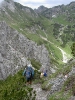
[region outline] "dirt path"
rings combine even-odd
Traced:
[[[69,55],[65,53],[67,52],[63,51],[59,46],[58,48],[55,44],[55,48],[56,46],[61,52],[63,56],[63,62],[66,63],[68,63],[66,62],[70,59],[68,59]],[[40,35],[41,38],[46,41],[49,42],[49,43],[54,45],[54,43],[53,43],[48,40],[46,40],[48,39]]]

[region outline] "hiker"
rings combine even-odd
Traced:
[[[47,77],[47,70],[44,71],[44,76]]]
[[[47,77],[47,70],[43,71],[42,71],[40,75],[40,78]]]
[[[24,71],[23,74],[26,78],[27,83],[30,84],[32,83],[32,81],[34,74],[34,69],[33,69],[31,64],[27,65],[27,66]]]
[[[43,78],[44,74],[43,70],[40,75],[40,78]]]

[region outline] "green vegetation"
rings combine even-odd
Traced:
[[[61,52],[57,47],[57,46],[51,43],[49,43],[46,41],[44,41],[44,43],[46,47],[49,52],[50,56],[50,58],[54,59],[54,61],[57,60],[55,61],[61,64],[62,62],[62,56]]]
[[[71,58],[72,56],[71,52],[72,52],[71,48],[72,44],[72,42],[68,42],[65,46],[66,47],[62,48],[69,56],[68,58]]]
[[[62,15],[58,16],[56,18],[52,18],[53,22],[55,23],[59,23],[61,26],[61,24],[65,25],[69,25],[70,23],[66,20],[65,19],[66,16],[65,15]]]
[[[32,63],[33,67],[39,70],[41,67],[41,63],[40,65],[39,61],[37,61],[34,59],[30,59],[31,61],[31,65]]]
[[[44,79],[44,81],[41,85],[41,87],[42,89],[47,91],[50,90],[51,86],[50,83],[48,86],[48,83],[46,79]]]
[[[75,39],[75,29],[73,29],[71,25],[69,25],[64,29],[63,33],[64,32],[63,36],[62,34],[61,37],[63,41],[63,42],[64,47],[66,43],[70,41],[74,41]]]
[[[31,40],[36,41],[34,42],[38,44],[36,45],[42,45],[43,44],[43,40],[40,38],[38,34],[32,34],[34,35],[30,34],[27,34],[26,32],[26,37]]]
[[[68,34],[69,31],[69,35],[68,35],[67,35],[66,36],[62,34],[61,37],[64,43],[63,45],[65,45],[65,44],[69,39],[72,39],[74,42],[73,38],[74,40],[75,38],[74,39],[75,36],[73,36],[75,32],[75,29],[73,27],[74,27],[74,23],[73,21],[75,16],[74,15],[74,6],[68,6],[70,7],[64,6],[60,6],[61,8],[62,14],[60,14],[54,18],[50,19],[49,19],[45,17],[44,18],[45,13],[44,11],[42,15],[38,15],[30,8],[23,6],[20,4],[15,2],[15,6],[16,6],[15,12],[9,11],[11,10],[6,7],[6,10],[8,14],[7,16],[6,13],[3,11],[1,11],[0,19],[3,20],[4,20],[8,23],[14,28],[18,30],[20,32],[26,35],[27,34],[25,33],[30,34],[26,29],[29,29],[30,32],[31,30],[34,26],[34,29],[35,33],[42,34],[40,35],[45,36],[44,32],[46,33],[52,42],[54,41],[57,42],[57,40],[55,41],[56,40],[55,39],[53,40],[53,36],[54,38],[53,34],[54,34],[56,39],[57,37],[59,34],[59,28],[62,28],[59,26],[63,25],[65,27],[66,25],[71,26],[71,29],[69,26],[67,30],[66,28],[64,31],[64,33],[67,32],[67,33]],[[68,13],[66,11],[67,9],[69,13],[70,11],[69,16],[65,16],[67,15],[62,13],[64,12]],[[9,0],[5,0],[8,2],[9,2]],[[47,14],[49,13],[46,10]],[[33,38],[31,38],[33,41],[34,36]],[[37,43],[39,41],[38,39]],[[36,35],[35,38],[36,40]],[[48,8],[47,10],[49,10]],[[33,33],[32,31],[31,33]],[[51,12],[51,9],[50,10]],[[69,20],[66,20],[67,19]],[[71,35],[71,38],[70,37]]]
[[[75,58],[75,43],[73,43],[71,47],[72,52],[71,52]]]
[[[57,40],[59,33],[59,29],[61,28],[61,24],[55,23],[54,22],[53,28],[54,26],[53,30],[53,34]]]
[[[70,93],[67,93],[60,91],[61,92],[57,92],[51,95],[48,99],[49,100],[69,100],[70,96]]]
[[[61,90],[60,91],[56,91],[56,92],[50,95],[49,94],[48,100],[69,100],[72,95],[75,96],[75,74],[74,74],[70,76],[69,76],[65,82]],[[55,72],[55,73],[50,75],[50,77],[51,79],[57,77],[57,76],[62,74],[65,75],[69,73],[72,69],[73,66],[74,68],[75,62],[70,62],[64,66],[60,66],[62,67]]]
[[[42,89],[42,84],[44,84],[45,80],[44,76],[43,78],[40,78],[40,74],[42,73],[37,70],[35,70],[35,73],[33,81],[34,84],[38,84],[38,82],[41,86]]]
[[[75,74],[73,74],[69,76],[65,82],[61,90],[52,94],[53,95],[49,95],[48,100],[69,100],[71,96],[75,96]],[[73,58],[72,60],[68,62],[68,63],[63,66],[60,66],[62,67],[55,72],[55,73],[50,76],[51,79],[56,77],[56,76],[61,74],[66,75],[70,72],[71,72],[72,68],[74,67],[75,63],[73,60],[72,62]]]
[[[62,70],[63,75],[66,75],[71,71],[72,67],[73,66],[68,65],[70,66],[68,66],[63,69]]]
[[[63,66],[62,73],[64,75],[69,74],[67,73],[71,72],[72,68],[75,67],[75,62],[73,58],[69,60],[68,63]]]
[[[36,95],[34,90],[33,92],[33,89],[28,86],[26,86],[26,81],[22,75],[23,70],[20,71],[16,74],[13,76],[10,75],[6,80],[0,81],[0,100],[27,100],[25,99],[30,100],[31,97],[33,99],[31,100],[35,100],[35,95]],[[32,95],[33,93],[33,97]]]
[[[48,77],[49,79],[57,77],[57,75],[61,74],[65,75],[69,73],[71,70],[73,66],[74,68],[75,63],[69,61],[67,66],[66,63],[64,67],[62,60],[63,59],[62,56],[61,51],[57,48],[59,47],[63,49],[68,55],[71,55],[67,58],[71,58],[72,56],[73,55],[75,58],[75,43],[73,43],[75,40],[75,15],[74,7],[70,5],[69,7],[67,6],[59,6],[61,7],[62,15],[61,13],[56,16],[55,18],[51,18],[51,16],[49,15],[50,17],[45,17],[45,12],[41,15],[36,14],[32,9],[21,5],[21,4],[15,2],[15,7],[16,5],[15,11],[13,12],[7,7],[6,6],[5,11],[1,10],[0,16],[0,20],[3,21],[3,20],[7,22],[9,26],[15,29],[19,32],[23,34],[29,39],[37,43],[37,45],[39,45],[44,44],[47,49],[49,52],[50,61],[51,65],[52,68],[56,66],[57,67],[56,72],[51,75]],[[23,69],[13,76],[9,76],[6,80],[0,81],[0,100],[28,100],[31,98],[34,100],[36,95],[35,91],[31,88],[25,84],[26,81],[22,75],[22,73]],[[72,95],[75,95],[75,75],[68,78],[64,85],[64,89],[62,91],[55,93],[49,97],[49,100],[68,100],[72,92]],[[34,59],[30,59],[31,63],[34,67],[36,69],[33,81],[33,83],[40,83],[43,90],[47,90],[51,88],[50,84],[49,86],[47,85],[48,81],[45,79],[44,78],[40,79],[40,72],[37,71],[40,69],[41,65],[39,62]],[[47,38],[48,41],[43,40],[40,36],[40,35],[46,38]],[[65,94],[66,90],[70,91]],[[8,0],[4,0],[7,1],[9,3],[10,1]],[[50,12],[46,13],[48,16],[48,14]],[[49,11],[49,9],[47,10]],[[63,13],[64,11],[64,15]],[[72,53],[72,55],[70,54]],[[72,81],[73,79],[73,83]],[[69,86],[70,84],[70,88]]]
[[[75,96],[75,74],[74,74],[70,76],[64,84],[64,90],[66,91],[70,90],[73,96]]]
[[[68,43],[70,38],[70,41],[74,41],[75,37],[74,35],[75,31],[74,27],[75,27],[74,23],[72,23],[70,24],[68,20],[64,20],[66,19],[66,15],[61,15],[61,14],[55,18],[49,19],[45,17],[42,15],[38,15],[30,8],[23,6],[20,4],[16,2],[15,1],[15,5],[16,7],[14,12],[13,12],[9,9],[7,7],[5,8],[7,13],[8,13],[8,15],[3,11],[1,9],[0,19],[1,21],[4,20],[13,28],[17,30],[19,32],[23,34],[29,39],[35,41],[38,45],[45,44],[45,47],[48,49],[50,57],[52,57],[52,59],[54,59],[61,64],[62,62],[62,56],[61,51],[57,48],[54,46],[59,46],[61,47],[62,45],[62,49],[66,48],[67,53],[70,53],[70,50],[68,46],[67,45],[67,49],[66,46]],[[51,42],[53,43],[53,44],[51,44],[47,42],[42,39],[41,39],[40,35],[46,38]],[[66,7],[62,7],[62,10],[65,11]],[[59,34],[62,33],[61,35]],[[54,44],[55,44],[56,45],[52,45]],[[59,51],[59,56],[58,54]],[[8,1],[10,0],[6,0]],[[67,24],[67,28],[66,26]]]

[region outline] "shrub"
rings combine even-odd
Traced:
[[[24,77],[22,75],[23,70],[22,70],[20,71],[16,74],[14,76],[10,76],[5,80],[1,82],[0,83],[0,100],[29,100],[31,98],[34,100],[35,100],[35,95],[36,95],[34,90],[33,92],[33,88],[28,87],[30,86],[26,86]]]

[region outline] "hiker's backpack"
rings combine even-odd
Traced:
[[[45,71],[44,76],[47,77],[47,73]]]
[[[26,78],[30,78],[32,75],[32,71],[30,67],[26,69]]]

